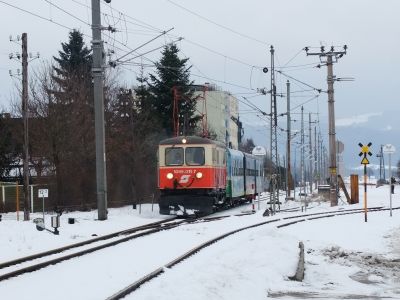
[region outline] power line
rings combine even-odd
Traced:
[[[319,62],[314,62],[316,63],[311,63],[296,65],[289,65],[288,67],[286,63],[284,66],[282,66],[275,69],[282,69],[295,68],[308,66],[312,66],[312,65],[316,67],[318,66]]]
[[[197,42],[192,41],[188,39],[184,38],[183,41],[194,45],[210,52],[222,57],[229,59],[229,60],[237,62],[246,66],[256,68],[261,69],[264,68],[260,66],[256,66],[245,62],[241,60],[230,56],[219,52],[201,44]]]
[[[211,78],[202,72],[193,62],[191,58],[190,58],[182,52],[186,58],[188,58],[191,62],[193,67],[198,70],[198,71],[205,79],[209,79],[209,80],[218,82],[234,86],[244,89],[246,89],[252,91],[254,91],[250,93],[255,93],[259,94],[256,89],[253,89],[250,85],[250,88],[249,88],[232,83],[228,82],[225,80],[216,80]],[[194,76],[196,75],[192,74],[190,75],[194,75]],[[199,75],[198,77],[200,77]]]
[[[59,26],[69,30],[73,29],[69,27],[60,23],[31,12],[6,2],[2,0],[0,2],[6,5],[16,9],[34,16],[43,20],[48,21]],[[243,89],[252,90],[250,91],[255,91],[255,89],[250,88],[237,84],[212,78],[208,76],[204,75],[192,74],[192,76],[203,78],[216,82],[222,83]],[[47,0],[43,0],[53,6],[67,14],[73,17],[86,25],[90,25],[87,22],[74,16],[70,13],[61,7],[52,3]],[[150,51],[143,54],[139,54],[135,57],[130,59],[131,60],[139,57],[143,57],[147,60],[155,64],[154,61],[144,56],[150,52],[158,49],[161,47]],[[123,43],[115,39],[115,42],[122,45],[130,50],[124,57],[129,54],[136,51],[138,49],[132,49],[127,46]],[[194,42],[188,41],[196,45],[206,49],[219,55],[224,55],[207,47],[206,47]],[[235,61],[239,62],[248,66],[252,66],[251,65],[239,60],[229,57],[231,59]],[[112,46],[121,51],[126,52],[127,51],[115,46]],[[83,4],[73,0],[72,1],[77,3],[83,6]],[[105,34],[105,36],[110,37],[110,35]],[[89,35],[83,34],[87,37]],[[195,67],[202,73],[196,66]]]
[[[24,9],[6,2],[1,0],[0,1],[0,3],[4,3],[3,4],[13,8],[29,14],[36,17],[46,21],[48,21],[66,29],[71,30],[73,29],[69,27],[57,22],[52,20],[53,19],[46,18],[37,14]]]
[[[256,91],[253,89],[240,85],[233,83],[232,83],[225,81],[219,80],[204,76],[196,74],[191,73],[191,75],[196,77],[203,78],[216,82],[222,83],[233,86],[243,89]]]
[[[245,102],[238,100],[242,103],[250,107],[256,111],[260,113],[264,116],[269,116],[270,118],[270,114],[267,114],[267,113],[263,111],[258,107],[254,104],[249,101],[246,97],[242,96],[242,98],[247,102]]]
[[[188,12],[193,15],[197,16],[197,17],[206,21],[214,25],[231,32],[245,38],[259,43],[265,46],[265,45],[268,46],[271,45],[267,43],[256,38],[250,36],[246,34],[241,33],[224,25],[222,25],[214,21],[195,12],[179,4],[178,4],[171,0],[165,0],[168,2]]]
[[[128,59],[124,61],[121,61],[122,58],[124,58],[130,54],[137,51],[139,49],[145,46],[155,40],[164,35],[170,31],[174,29],[175,28],[171,28],[168,30],[163,32],[157,36],[141,45],[134,49],[133,49],[119,58],[114,61],[123,63],[133,59],[135,58]]]
[[[68,15],[77,20],[85,24],[86,25],[91,26],[91,24],[79,18],[73,14],[69,12],[57,5],[48,0],[43,0],[46,2],[50,5],[54,7]]]
[[[142,24],[135,23],[128,21],[125,22],[130,23],[130,24],[145,28],[150,29],[157,32],[161,33],[163,30],[160,29],[155,27],[154,26],[140,20],[132,17],[126,14],[125,14],[118,10],[112,7],[109,7],[110,9],[115,11],[124,16],[128,17],[128,18],[137,22],[138,22]],[[91,7],[87,5],[76,0],[70,0],[73,2],[81,6],[92,9],[91,8]],[[106,16],[113,17],[113,16],[103,12],[100,13],[104,16]]]
[[[222,53],[212,49],[197,42],[184,38],[174,35],[168,35],[177,38],[179,38],[188,43],[196,46],[203,49],[220,56],[235,62],[242,64],[246,66],[261,69],[263,68],[260,66],[255,66],[249,63],[245,62],[244,61]],[[140,20],[132,17],[110,6],[109,8],[117,12],[126,17],[134,20],[141,23],[145,24],[145,26],[130,22],[127,23],[129,23],[140,26],[150,28],[157,31],[161,33],[166,32],[154,26]],[[83,6],[88,7],[88,6],[76,0],[70,0],[78,4]],[[110,16],[109,14],[103,13],[102,14],[106,16]],[[125,47],[126,45],[122,43]]]
[[[154,49],[153,49],[141,54],[139,54],[136,56],[128,59],[124,61],[118,61],[117,59],[118,64],[125,64],[132,60],[137,58],[144,57],[146,59],[152,61],[144,56],[145,55],[160,49],[166,46],[164,45],[162,46],[160,46]],[[130,51],[129,54],[133,52],[137,52],[135,50],[142,47],[142,45],[134,50]],[[178,41],[173,41],[170,43],[167,44],[171,44],[176,42]],[[110,65],[114,66],[113,64]]]
[[[291,72],[307,70],[318,68],[320,68],[319,65],[313,64],[309,64],[309,66],[307,66],[301,67],[300,65],[297,67],[289,67],[283,71],[287,72]]]
[[[281,71],[277,70],[276,72],[277,72],[282,75],[293,80],[302,84],[306,86],[311,88],[319,93],[323,92],[322,89],[318,89],[311,85],[300,80],[288,75]]]
[[[296,53],[287,63],[282,66],[282,68],[286,66],[292,61],[301,53],[302,53],[303,49],[302,49]]]
[[[2,0],[0,0],[0,3],[2,3],[8,6],[36,17],[45,21],[47,21],[57,25],[70,31],[74,29],[51,19],[47,18],[35,13],[29,11],[17,6],[11,4]],[[90,38],[92,37],[84,33],[81,33],[85,36]],[[118,41],[117,42],[119,43],[126,47],[127,46]],[[126,51],[120,48],[118,48],[119,50],[124,51]],[[106,34],[104,35],[110,38],[110,36]],[[83,21],[85,24],[87,23]]]
[[[212,49],[198,42],[189,39],[174,35],[168,35],[177,38],[181,38],[183,41],[203,49],[212,53],[230,60],[252,68],[262,69],[265,66],[257,66],[253,64],[248,63],[242,60],[228,55]],[[124,16],[128,18],[144,24],[144,26],[139,24],[127,21],[127,23],[147,28],[150,28],[161,33],[165,32],[165,30],[160,29],[150,24],[133,17],[122,12],[110,6],[109,7],[111,11],[115,11]],[[312,63],[307,64],[292,66],[287,66],[288,62],[283,68],[292,68],[305,66],[316,65]],[[88,6],[76,0],[70,0],[76,3],[85,7],[89,7]],[[111,16],[106,13],[101,13],[105,16]],[[125,31],[128,32],[130,31]]]
[[[315,99],[318,99],[319,95],[317,95],[313,96],[313,97],[298,105],[293,108],[291,108],[291,112],[292,111],[298,108],[299,107],[303,106],[303,105],[308,103]]]

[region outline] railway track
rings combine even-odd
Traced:
[[[237,229],[226,233],[202,243],[164,265],[158,268],[132,283],[106,299],[109,300],[116,300],[121,299],[130,294],[139,288],[144,284],[150,281],[156,277],[164,273],[168,269],[170,269],[184,260],[185,260],[203,249],[227,237],[235,234],[239,232],[273,223],[282,222],[275,227],[279,228],[277,229],[290,226],[301,222],[346,215],[364,213],[364,209],[360,209],[339,210],[330,212],[324,212],[293,216],[273,219]],[[368,208],[368,212],[377,212],[388,211],[390,208],[376,207]],[[285,220],[296,219],[296,220],[285,223]],[[397,211],[400,207],[394,208],[392,209]]]
[[[0,265],[0,282],[23,274],[33,272],[52,265],[104,249],[110,247],[141,237],[153,234],[158,232],[172,229],[185,224],[190,224],[198,222],[209,222],[224,219],[232,215],[225,215],[223,216],[206,217],[187,219],[182,219],[176,220],[177,216],[172,218],[116,232],[81,242],[43,252],[2,263]],[[56,256],[60,254],[71,250],[77,250],[62,256]],[[234,216],[243,216],[251,214],[251,213],[234,214]],[[17,265],[19,267],[12,270],[8,270]],[[41,258],[49,258],[45,260],[38,262]],[[97,244],[97,245],[87,248],[86,246]],[[79,250],[80,247],[84,249]],[[107,241],[104,243],[100,242]]]
[[[14,265],[20,264],[25,262],[59,253],[72,249],[95,243],[100,241],[107,240],[123,235],[125,235],[137,232],[141,230],[145,230],[156,226],[160,226],[165,223],[176,219],[176,217],[170,219],[159,221],[144,225],[135,227],[125,230],[119,231],[91,239],[77,243],[58,248],[28,256],[9,261],[0,263],[0,270]]]

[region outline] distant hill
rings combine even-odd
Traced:
[[[347,172],[347,174],[360,172],[360,164],[361,160],[358,155],[360,151],[359,142],[366,144],[372,142],[371,151],[374,155],[369,158],[371,165],[371,169],[378,169],[374,173],[379,177],[379,158],[375,155],[379,153],[381,144],[393,144],[396,148],[396,153],[392,155],[392,167],[395,167],[400,157],[400,110],[392,110],[394,111],[378,112],[339,119],[336,120],[336,137],[343,142],[345,147],[343,156]],[[245,133],[245,137],[252,137],[257,145],[266,146],[267,151],[269,148],[269,138],[270,132],[268,128],[260,126],[247,126],[244,123]],[[280,132],[278,149],[281,154],[285,155],[285,139],[286,133]],[[321,129],[325,137],[326,143],[326,147],[328,148],[327,140],[328,132],[326,120],[321,120]],[[279,127],[286,128],[286,123],[281,123]],[[385,154],[385,164],[388,165],[388,158]],[[308,128],[305,124],[306,134],[308,134]],[[299,138],[294,140],[298,142]]]

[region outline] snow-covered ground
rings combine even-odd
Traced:
[[[278,229],[275,223],[240,232],[206,248],[189,259],[168,270],[150,283],[144,285],[126,299],[230,299],[354,299],[376,299],[385,298],[400,299],[400,210],[394,210],[391,218],[388,211],[368,213],[368,223],[364,222],[364,214],[358,214],[306,221],[295,225]],[[219,235],[237,228],[284,216],[296,215],[302,212],[288,212],[269,217],[262,216],[266,203],[262,202],[260,211],[253,215],[241,217],[231,217],[220,221],[187,225],[171,230],[131,241],[28,274],[0,282],[0,299],[104,299],[140,277],[179,256],[194,246]],[[96,221],[97,211],[84,213],[76,212],[61,215],[60,236],[37,231],[33,222],[17,222],[14,214],[6,214],[0,224],[0,262],[89,239],[96,235],[101,235],[167,218],[158,214],[156,205],[153,213],[150,205],[142,207],[141,214],[130,207],[109,210],[108,221]],[[368,187],[368,206],[389,206],[389,193],[387,185],[379,188]],[[305,278],[303,282],[290,281],[288,277],[294,275],[298,260],[300,240],[305,244]],[[306,213],[311,213],[338,209],[330,207],[327,202],[311,202]],[[363,206],[363,191],[360,187],[360,204],[349,206],[340,201],[340,208],[358,208]],[[400,194],[393,194],[393,207],[400,207]],[[235,208],[234,213],[249,210],[250,206]],[[301,203],[288,202],[282,208],[297,206]],[[76,220],[76,224],[68,224],[67,220],[73,216]],[[46,225],[50,228],[50,216],[46,214]]]

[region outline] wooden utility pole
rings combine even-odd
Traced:
[[[329,167],[330,173],[330,198],[331,206],[337,206],[338,202],[338,197],[337,174],[336,151],[336,142],[335,121],[334,98],[334,81],[338,80],[333,74],[333,63],[339,61],[337,60],[347,53],[347,47],[345,44],[342,51],[335,51],[334,47],[332,46],[329,51],[325,51],[325,47],[323,46],[320,47],[320,52],[312,53],[308,52],[310,48],[306,47],[304,49],[306,52],[307,56],[319,56],[320,60],[327,66],[328,99],[329,129],[329,155],[330,163]]]
[[[309,179],[310,195],[312,195],[313,177],[313,164],[312,159],[313,161],[312,152],[312,132],[311,123],[312,125],[311,118],[311,113],[309,113],[309,154]]]
[[[24,130],[23,157],[23,173],[24,181],[23,179],[24,203],[24,221],[29,221],[30,217],[29,187],[29,153],[28,148],[29,144],[28,131],[28,63],[27,40],[27,33],[22,33],[22,106],[23,126]]]
[[[301,180],[301,185],[300,192],[304,198],[305,199],[306,199],[305,182],[305,178],[304,153],[304,149],[305,145],[304,136],[304,109],[302,105],[301,110],[301,144],[300,142],[301,150],[300,164]]]
[[[287,160],[286,170],[287,194],[287,199],[289,199],[291,195],[291,186],[292,188],[291,181],[291,126],[290,105],[290,83],[288,79],[286,84],[287,86],[287,148],[286,152]]]
[[[318,154],[317,150],[318,148],[317,139],[317,135],[316,126],[314,126],[314,172],[315,190],[317,190],[318,189],[319,181],[318,161]]]
[[[336,141],[335,122],[334,99],[334,90],[333,85],[334,81],[333,74],[333,67],[332,56],[328,56],[327,60],[328,80],[327,78],[328,84],[328,102],[329,124],[329,144],[330,166],[330,184],[331,188],[330,193],[330,198],[331,206],[337,206],[338,202],[337,195],[338,186],[337,188],[337,175],[336,152]]]

